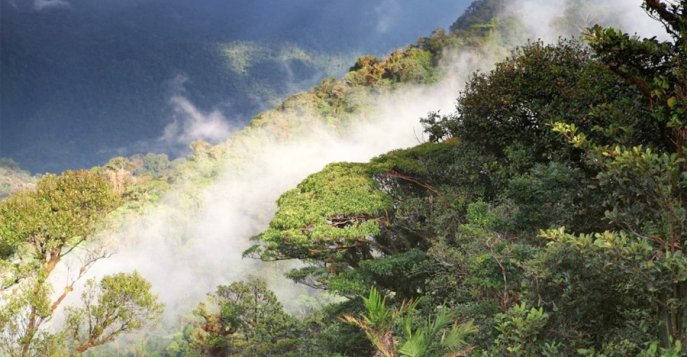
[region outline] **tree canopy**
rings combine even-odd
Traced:
[[[413,298],[422,297],[414,306],[426,316],[434,316],[439,306],[450,309],[453,323],[473,321],[478,330],[466,338],[478,352],[493,355],[679,355],[687,344],[687,259],[686,208],[687,168],[685,154],[685,38],[686,10],[683,2],[644,1],[648,14],[665,24],[671,40],[641,39],[611,28],[591,27],[585,36],[588,46],[569,39],[552,44],[535,41],[516,49],[491,72],[475,74],[459,96],[454,114],[432,113],[423,120],[432,143],[383,155],[366,164],[335,164],[312,176],[278,200],[279,209],[268,231],[256,237],[258,245],[250,252],[260,252],[263,258],[302,259],[309,265],[289,274],[294,280],[349,296],[369,296],[342,304],[347,321],[360,328],[380,355],[403,355],[402,336],[394,333],[392,314],[401,314]],[[352,259],[341,254],[354,247],[365,247]],[[355,235],[355,245],[341,244],[349,231]],[[286,216],[297,225],[285,227]],[[339,228],[336,217],[347,218]]]
[[[113,191],[111,183],[101,176],[90,171],[67,171],[60,175],[47,174],[39,180],[35,190],[20,192],[0,202],[0,270],[2,278],[2,307],[0,311],[0,348],[4,353],[14,356],[27,356],[41,354],[67,354],[69,350],[79,353],[112,340],[123,332],[140,327],[161,313],[162,305],[156,302],[157,297],[150,293],[150,284],[137,274],[122,274],[106,277],[99,283],[89,281],[87,291],[82,296],[85,308],[71,310],[72,314],[68,318],[72,333],[52,331],[46,327],[67,296],[73,291],[76,283],[94,263],[108,254],[96,248],[74,253],[75,248],[87,246],[89,239],[107,214],[120,204],[120,197]],[[81,254],[81,265],[74,276],[68,276],[66,284],[55,291],[49,279],[62,259],[71,254]],[[81,331],[81,324],[87,324],[86,331]]]

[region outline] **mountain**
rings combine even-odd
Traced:
[[[33,172],[54,171],[100,164],[113,156],[152,151],[177,155],[185,152],[192,139],[218,140],[214,137],[199,136],[181,140],[165,136],[165,129],[187,119],[189,113],[173,99],[182,96],[200,112],[218,111],[229,128],[239,128],[258,112],[275,104],[286,95],[311,86],[326,76],[339,76],[345,72],[350,61],[360,54],[383,54],[441,26],[446,26],[467,6],[467,1],[367,1],[263,0],[247,2],[170,0],[87,1],[83,0],[1,0],[0,9],[0,157],[10,157]]]
[[[81,309],[96,304],[95,299],[121,302],[108,307],[127,306],[121,313],[139,309],[129,328],[153,322],[159,314],[157,301],[165,303],[165,312],[160,325],[153,328],[148,336],[133,334],[97,350],[97,354],[128,353],[135,349],[149,353],[183,355],[184,342],[179,330],[195,304],[218,284],[254,274],[271,279],[278,284],[288,267],[240,260],[241,252],[249,246],[249,237],[267,224],[275,200],[281,192],[327,163],[346,157],[362,160],[397,147],[416,143],[412,133],[419,116],[434,108],[437,99],[443,108],[452,106],[454,91],[440,84],[449,69],[442,66],[444,50],[469,40],[475,58],[483,58],[478,43],[489,42],[489,31],[477,30],[454,36],[441,31],[383,57],[363,56],[357,60],[342,79],[326,79],[307,91],[289,96],[277,106],[256,116],[247,126],[216,146],[198,141],[191,144],[191,153],[171,161],[164,155],[151,154],[112,158],[104,165],[87,170],[40,177],[35,190],[15,193],[0,202],[0,250],[4,284],[13,292],[21,290],[25,294],[0,294],[0,300],[11,302],[3,313],[10,322],[1,326],[6,336],[26,336],[41,331],[33,338],[0,342],[2,349],[27,348],[37,354],[64,353],[91,348],[105,343],[110,339],[85,337],[93,332],[119,335],[115,326],[96,323],[96,330],[83,329],[80,318],[108,312],[108,308]],[[55,303],[60,307],[45,317],[20,312],[35,309],[34,300],[51,300],[49,287],[62,292],[61,282],[45,281],[44,276],[56,277],[64,273],[79,281],[63,290],[67,298]],[[54,314],[56,320],[65,313],[73,329],[66,335],[42,334]],[[117,252],[114,259],[98,259],[100,248],[108,253]],[[25,234],[38,237],[34,244],[27,243]],[[391,112],[378,111],[383,101]],[[21,330],[27,321],[37,328]],[[71,270],[72,261],[85,269]],[[79,295],[85,287],[94,294]],[[425,91],[423,101],[413,96]],[[301,289],[295,289],[293,297],[300,296]],[[381,116],[385,117],[381,126],[376,124]],[[79,303],[80,296],[91,301]],[[38,259],[22,259],[28,254]]]
[[[0,201],[13,193],[33,188],[35,184],[36,178],[32,177],[30,173],[22,169],[14,162],[8,159],[0,159]]]
[[[287,97],[217,144],[193,140],[190,154],[171,160],[163,154],[119,156],[91,169],[43,175],[35,184],[36,189],[17,192],[0,201],[0,349],[14,355],[98,355],[225,356],[443,356],[447,355],[526,356],[683,356],[687,345],[687,128],[686,8],[684,3],[644,0],[642,9],[630,0],[512,1],[477,0],[449,31],[439,30],[383,57],[360,56],[340,79],[326,78],[307,90]],[[180,94],[173,101],[201,124],[223,124],[221,113],[201,110]],[[639,35],[630,35],[607,24],[632,23],[646,30]],[[8,160],[0,163],[21,181],[33,179]],[[231,53],[268,51],[243,43]],[[561,37],[582,27],[586,30],[583,40]],[[251,67],[242,60],[232,64],[238,72]]]

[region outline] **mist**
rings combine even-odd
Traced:
[[[312,293],[304,287],[296,285],[281,275],[287,270],[285,265],[242,258],[242,252],[251,245],[249,238],[265,230],[276,208],[275,201],[284,192],[331,162],[363,162],[391,150],[415,146],[425,140],[419,119],[431,111],[452,112],[459,92],[474,71],[488,71],[505,53],[501,46],[477,51],[446,53],[441,67],[445,74],[440,82],[427,86],[407,86],[374,98],[374,110],[357,119],[343,134],[324,125],[312,127],[306,132],[287,139],[271,138],[268,130],[258,128],[246,135],[235,134],[228,139],[233,151],[216,181],[194,194],[189,182],[177,182],[155,207],[141,215],[129,216],[119,231],[97,238],[114,255],[97,263],[89,272],[88,277],[98,278],[111,273],[137,271],[152,283],[153,289],[165,305],[164,326],[178,326],[182,317],[190,313],[194,307],[219,285],[245,279],[251,275],[268,280],[270,286],[292,311],[298,307],[288,303],[295,301],[297,296]],[[513,3],[506,11],[531,24],[545,25],[528,28],[531,37],[552,41],[564,34],[556,23],[570,3],[565,1],[521,0]],[[221,112],[202,113],[183,97],[177,97],[178,124],[167,136],[171,141],[231,133],[230,128]],[[594,22],[610,21],[632,25],[625,30],[653,37],[661,28],[644,15],[637,0],[595,2],[594,7],[606,11],[595,14]],[[290,116],[284,119],[293,122],[312,123],[307,113],[303,116]],[[67,303],[76,303],[79,294],[74,292]],[[617,18],[617,9],[629,19]],[[197,126],[210,128],[197,131]],[[190,204],[187,198],[189,194],[193,197]]]
[[[246,279],[251,276],[265,279],[291,313],[298,313],[302,307],[298,304],[306,296],[313,296],[314,292],[285,278],[283,274],[297,262],[268,263],[242,257],[243,251],[251,246],[249,238],[265,230],[276,208],[275,202],[280,195],[329,163],[342,161],[363,162],[391,150],[417,145],[424,140],[419,118],[431,111],[451,112],[461,85],[475,69],[487,70],[494,61],[486,51],[446,54],[450,61],[444,64],[445,79],[432,86],[407,87],[374,99],[374,111],[353,120],[353,124],[343,135],[325,126],[312,127],[306,132],[286,140],[272,138],[260,128],[249,135],[229,137],[228,142],[235,141],[231,155],[218,179],[199,193],[193,193],[193,183],[178,182],[154,208],[142,215],[127,217],[119,230],[111,234],[98,237],[95,242],[114,255],[96,263],[82,281],[118,272],[138,272],[152,283],[153,291],[166,306],[161,327],[163,331],[178,330],[184,318],[218,285]],[[65,306],[78,304],[80,292],[78,287],[65,302]],[[301,117],[291,116],[286,120],[307,123],[314,121],[306,115]],[[56,290],[64,279],[65,270],[55,280]],[[76,266],[80,263],[74,256],[70,265]],[[190,118],[198,113],[189,112]]]
[[[46,9],[58,7],[66,7],[70,6],[69,2],[64,0],[34,0],[33,5],[33,6],[36,11],[40,11]]]
[[[175,120],[166,126],[160,139],[170,144],[180,144],[187,145],[196,140],[202,140],[212,143],[216,143],[223,139],[227,138],[232,131],[230,123],[220,111],[214,110],[208,113],[204,113],[186,98],[182,96],[173,96],[171,101],[175,109]]]
[[[650,37],[655,36],[660,39],[667,39],[667,34],[660,22],[652,20],[641,7],[641,1],[629,0],[517,0],[507,4],[503,14],[518,18],[525,28],[529,38],[542,40],[546,42],[553,42],[559,37],[574,37],[579,39],[587,27],[597,24],[619,28],[628,33],[642,35]]]

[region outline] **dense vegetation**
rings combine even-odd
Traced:
[[[286,273],[290,279],[341,298],[297,317],[288,314],[264,281],[255,278],[220,286],[186,318],[186,325],[170,338],[150,341],[138,353],[171,356],[204,355],[371,356],[505,355],[684,356],[687,338],[687,167],[684,151],[687,146],[687,10],[684,4],[645,0],[646,11],[665,25],[670,41],[632,37],[617,30],[598,26],[588,29],[582,42],[562,39],[551,45],[536,40],[517,48],[491,71],[474,74],[459,95],[454,114],[431,113],[422,120],[430,141],[409,149],[392,151],[365,163],[333,163],[282,195],[271,223],[244,255],[269,261],[298,259],[304,264]],[[114,158],[101,168],[41,177],[33,191],[18,192],[0,202],[0,255],[2,263],[2,297],[0,345],[8,355],[78,354],[100,346],[159,317],[162,308],[148,283],[137,273],[112,275],[87,282],[80,307],[67,307],[63,330],[45,328],[76,282],[103,254],[92,234],[121,224],[120,216],[150,208],[172,186],[183,186],[190,197],[219,175],[223,165],[244,165],[249,152],[264,143],[297,137],[319,124],[342,132],[374,103],[370,98],[409,83],[426,85],[445,75],[437,63],[448,48],[479,50],[518,33],[517,23],[491,19],[501,2],[484,0],[475,2],[449,33],[440,31],[386,57],[361,57],[342,80],[327,79],[311,90],[288,98],[279,107],[256,116],[247,128],[219,146],[196,141],[188,158],[173,160],[153,154]],[[76,255],[82,264],[64,287],[48,280],[58,264]]]
[[[86,171],[68,171],[60,175],[45,175],[37,184],[36,190],[17,193],[0,203],[0,225],[2,268],[2,299],[0,347],[5,355],[24,356],[81,353],[91,348],[111,341],[122,333],[145,325],[161,314],[162,306],[150,292],[150,284],[139,275],[122,273],[105,277],[99,283],[91,279],[82,295],[83,307],[68,307],[65,312],[66,325],[63,331],[55,331],[45,327],[53,319],[64,300],[74,288],[75,283],[99,260],[108,255],[96,246],[88,246],[86,240],[94,233],[102,216],[118,205],[119,197],[112,189],[110,183],[102,177]],[[80,257],[75,272],[64,276],[65,284],[54,291],[50,279],[57,271],[59,263],[75,255]]]
[[[344,132],[355,116],[370,110],[375,95],[393,90],[402,83],[425,84],[435,81],[439,73],[438,63],[444,43],[448,40],[477,47],[481,37],[488,41],[489,33],[479,30],[474,35],[468,32],[458,37],[439,33],[417,45],[402,49],[385,58],[363,57],[352,67],[344,80],[327,79],[311,90],[289,97],[276,109],[262,113],[253,119],[249,126],[226,142],[213,146],[201,141],[192,143],[189,156],[171,161],[165,154],[147,154],[113,158],[103,166],[84,171],[67,171],[60,175],[46,175],[39,179],[21,170],[11,161],[3,162],[3,178],[8,182],[2,195],[13,194],[0,202],[0,235],[2,243],[2,307],[0,323],[3,354],[24,356],[50,354],[59,355],[79,354],[112,341],[121,335],[155,322],[162,309],[148,282],[136,273],[108,275],[99,281],[88,280],[82,294],[74,291],[92,266],[110,255],[98,233],[114,231],[127,222],[127,217],[143,213],[155,206],[161,197],[173,187],[180,200],[192,210],[202,188],[213,181],[226,166],[242,166],[251,153],[267,142],[288,140],[306,132],[315,125],[324,125]],[[187,328],[170,343],[169,339],[154,340],[142,348],[147,351],[166,351],[171,354],[204,353],[228,351],[205,345],[211,341],[234,351],[289,351],[300,345],[297,331],[303,330],[299,322],[277,307],[268,310],[270,322],[278,311],[277,326],[265,326],[266,332],[255,333],[256,324],[245,325],[241,320],[249,318],[242,313],[235,317],[237,326],[225,331],[225,320],[214,321],[214,310],[199,308],[194,315],[204,325]],[[250,289],[265,295],[252,303],[255,307],[277,302],[260,282],[219,287],[212,305],[235,304],[242,298],[227,298],[239,290]],[[81,306],[65,306],[65,302],[73,294],[81,295]],[[249,343],[232,337],[236,331],[251,337]],[[204,330],[218,323],[220,336]],[[285,344],[274,337],[288,335],[294,342]],[[294,326],[288,333],[279,332],[285,325]],[[235,342],[229,343],[221,339],[230,337]]]
[[[476,74],[459,96],[455,113],[445,116],[434,113],[423,119],[432,142],[410,149],[388,153],[366,164],[332,164],[283,195],[278,202],[279,208],[268,230],[256,237],[257,245],[246,253],[268,260],[297,258],[309,264],[288,274],[294,280],[351,298],[342,303],[328,307],[305,334],[323,349],[313,354],[378,355],[582,355],[681,355],[687,343],[687,208],[686,136],[687,12],[685,5],[645,1],[647,12],[662,22],[672,37],[669,42],[636,38],[613,29],[592,27],[585,36],[588,47],[567,39],[551,45],[533,42],[517,49],[491,72]]]

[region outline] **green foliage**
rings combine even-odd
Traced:
[[[468,336],[478,331],[471,322],[459,324],[455,322],[455,314],[445,309],[439,310],[434,318],[429,318],[413,327],[414,322],[412,317],[406,316],[403,320],[403,329],[405,342],[400,345],[399,352],[400,356],[410,356],[414,357],[429,356],[445,356],[465,354],[472,349],[466,341]]]
[[[644,1],[643,6],[651,16],[662,22],[673,41],[661,42],[654,37],[641,39],[611,28],[593,27],[587,33],[587,39],[599,58],[616,73],[631,83],[652,101],[652,112],[660,124],[672,129],[677,149],[685,146],[687,140],[682,133],[686,124],[685,118],[687,114],[686,75],[687,66],[685,59],[687,55],[687,20],[684,15],[685,4],[670,3],[654,0]]]
[[[651,250],[645,243],[621,234],[609,233],[577,236],[567,235],[561,230],[545,231],[544,236],[552,241],[537,257],[528,263],[527,272],[530,281],[529,294],[542,305],[556,312],[550,315],[549,324],[556,327],[549,336],[559,341],[574,335],[577,343],[585,344],[592,342],[597,346],[622,343],[626,345],[627,353],[637,353],[637,341],[646,341],[652,338],[651,329],[657,322],[652,315],[652,294],[646,284],[653,284],[642,279],[648,272],[635,264],[639,261],[651,258]],[[575,345],[568,340],[567,349],[574,349]]]
[[[465,30],[477,24],[483,24],[488,22],[502,11],[504,7],[504,0],[478,0],[471,3],[465,11],[450,27],[451,31]]]
[[[623,123],[631,134],[626,137],[633,143],[656,135],[652,142],[660,142],[660,134],[650,131],[651,126],[642,117],[645,112],[642,107],[638,107],[626,102],[626,97],[640,102],[638,93],[630,87],[622,85],[622,81],[600,64],[590,59],[590,53],[577,43],[562,40],[556,45],[546,45],[536,42],[517,50],[514,55],[501,64],[488,77],[483,75],[475,77],[459,100],[457,115],[464,122],[456,134],[467,140],[479,141],[499,155],[506,155],[514,143],[531,151],[529,163],[553,159],[575,159],[575,153],[566,149],[560,137],[549,129],[554,122],[575,123],[605,142],[616,142],[624,137],[605,137],[595,128],[609,126],[608,118],[589,115],[590,109],[598,106],[623,108],[624,116]]]
[[[366,336],[379,352],[385,356],[393,356],[395,352],[395,343],[391,331],[398,316],[402,311],[395,310],[387,306],[386,297],[383,296],[374,288],[370,290],[369,297],[362,297],[366,313],[359,319],[348,315],[344,316],[344,320],[350,323],[358,326],[364,331]]]
[[[221,286],[194,313],[195,320],[177,335],[167,352],[176,355],[359,355],[420,356],[479,354],[490,355],[680,355],[685,344],[687,321],[687,231],[684,116],[684,6],[647,0],[644,6],[669,28],[673,42],[633,38],[615,30],[593,27],[587,36],[591,49],[569,39],[550,45],[535,41],[517,49],[491,72],[475,74],[459,97],[455,114],[430,113],[423,121],[432,142],[382,155],[365,164],[333,163],[281,196],[272,222],[245,254],[268,260],[299,259],[306,264],[286,274],[293,280],[351,298],[328,306],[298,322],[286,312],[261,280]],[[343,81],[328,79],[311,91],[290,97],[279,108],[256,117],[247,129],[218,147],[197,141],[187,160],[172,162],[161,156],[115,158],[99,170],[130,201],[150,199],[170,182],[209,183],[227,161],[239,168],[246,153],[268,140],[288,140],[321,123],[343,132],[354,114],[366,110],[370,93],[394,89],[400,83],[431,83],[442,73],[435,67],[443,49],[453,46],[474,46],[502,37],[509,20],[491,18],[500,1],[479,1],[465,14],[481,23],[457,24],[452,34],[441,31],[385,58],[361,57]],[[27,237],[50,233],[59,242],[70,240],[50,230],[44,220],[55,212],[30,193],[19,193],[0,203],[2,252],[7,259],[27,249]],[[26,284],[4,305],[39,322],[51,315],[50,285]],[[37,333],[28,340],[48,352],[66,336]],[[6,259],[2,263],[8,285],[28,270]],[[0,314],[5,331],[18,331],[13,314]],[[573,19],[560,19],[559,26],[568,26]],[[251,69],[237,58],[238,69]],[[298,51],[288,55],[305,59]],[[59,218],[57,227],[70,220]],[[89,334],[80,329],[81,341]],[[577,3],[568,8],[574,14]]]
[[[389,357],[398,356],[411,356],[415,357],[430,356],[458,355],[467,352],[470,348],[466,341],[466,337],[476,331],[471,322],[460,324],[456,322],[454,314],[446,310],[439,310],[435,316],[425,319],[418,319],[414,314],[417,302],[403,303],[397,308],[388,307],[386,298],[374,288],[370,290],[369,297],[362,297],[366,312],[359,318],[348,315],[343,316],[344,320],[361,328],[377,350],[380,355]],[[394,329],[401,329],[403,334],[395,334]]]
[[[120,273],[104,277],[99,283],[92,279],[86,282],[86,289],[82,294],[83,307],[73,308],[67,308],[67,332],[74,341],[74,352],[78,354],[92,348],[112,341],[122,334],[153,323],[159,318],[163,310],[163,305],[157,302],[157,297],[150,292],[151,284],[135,272],[130,274]]]
[[[76,276],[69,276],[65,286],[53,294],[53,286],[48,280],[59,262],[76,248],[86,245],[86,241],[96,230],[103,217],[120,203],[120,198],[113,190],[110,182],[98,174],[87,171],[68,171],[60,175],[45,175],[38,183],[35,191],[27,191],[16,194],[0,203],[0,237],[2,244],[2,308],[0,312],[0,326],[2,333],[0,348],[10,355],[26,356],[37,354],[66,354],[65,348],[72,346],[75,354],[112,340],[124,332],[142,327],[144,323],[160,314],[162,307],[150,293],[150,284],[137,274],[129,275],[122,274],[104,278],[98,285],[93,281],[88,283],[87,292],[83,295],[85,307],[81,309],[70,309],[69,327],[72,331],[49,330],[44,327],[52,318],[55,311],[74,288],[76,283],[96,261],[104,257],[101,252],[85,250],[81,255],[81,265]],[[111,165],[125,164],[125,159],[112,160]],[[67,336],[73,336],[73,344],[67,341]]]
[[[399,83],[427,83],[432,82],[435,78],[437,69],[434,66],[434,55],[429,51],[414,47],[410,47],[403,50],[394,52],[390,55],[382,60],[371,56],[366,56],[360,57],[345,77],[346,83],[353,86],[384,87]]]
[[[580,216],[587,211],[584,199],[590,198],[579,194],[586,191],[586,186],[590,184],[588,179],[577,169],[573,169],[558,163],[553,162],[546,165],[538,164],[526,173],[515,177],[509,181],[504,193],[506,198],[511,201],[515,210],[509,214],[509,220],[508,224],[512,224],[514,229],[519,231],[536,230],[562,226],[570,227],[576,231],[589,229],[594,223],[588,215]]]
[[[305,259],[314,264],[288,274],[295,280],[312,286],[329,288],[347,296],[354,296],[368,290],[371,282],[406,297],[412,297],[422,290],[423,281],[426,277],[424,250],[429,242],[425,235],[428,212],[421,212],[423,204],[437,200],[438,189],[434,184],[441,184],[455,173],[450,171],[437,175],[433,170],[455,160],[453,143],[429,143],[409,150],[399,150],[375,159],[369,164],[337,164],[327,166],[323,171],[304,180],[297,188],[286,193],[278,200],[279,208],[267,231],[256,237],[258,243],[245,254],[259,254],[262,259]]]
[[[299,322],[284,312],[274,293],[267,289],[266,282],[255,279],[247,282],[236,282],[228,286],[220,285],[215,293],[208,296],[208,303],[201,303],[193,314],[199,319],[189,327],[184,337],[188,346],[186,353],[198,353],[203,355],[270,356],[290,355],[297,350],[298,342],[295,338],[301,329]]]
[[[685,146],[684,106],[685,40],[687,21],[684,17],[684,4],[668,6],[659,1],[646,1],[644,5],[648,12],[663,22],[673,41],[659,42],[655,39],[638,39],[613,29],[593,28],[589,31],[588,40],[600,59],[608,64],[610,68],[637,88],[651,103],[652,118],[669,142],[663,147],[632,145],[608,146],[587,135],[574,125],[558,123],[555,128],[574,145],[584,150],[600,169],[597,179],[602,187],[611,194],[605,204],[608,209],[606,216],[634,237],[646,241],[651,253],[627,264],[635,270],[650,268],[643,276],[654,290],[652,298],[657,304],[657,318],[661,321],[658,335],[664,348],[668,348],[672,339],[684,344],[687,339],[687,289],[683,271],[685,250],[687,213],[685,203],[687,199],[684,150]],[[627,258],[633,257],[626,252]]]
[[[662,356],[669,357],[675,357],[683,355],[685,351],[683,349],[682,345],[680,341],[676,341],[670,346],[666,348],[660,346],[658,342],[654,341],[646,349],[639,354],[639,356],[644,357]]]
[[[474,343],[483,347],[489,345],[493,339],[494,318],[496,314],[507,309],[521,297],[523,285],[526,281],[526,272],[522,264],[535,256],[539,248],[523,243],[515,242],[506,235],[494,230],[500,226],[501,219],[490,205],[479,201],[468,206],[469,223],[461,224],[455,232],[448,230],[439,230],[440,233],[451,235],[434,241],[428,253],[432,268],[429,274],[430,278],[425,288],[427,292],[425,296],[430,299],[424,303],[428,306],[440,305],[449,307],[464,319],[473,319],[480,331],[474,337]]]
[[[511,356],[530,356],[534,355],[547,356],[556,356],[562,354],[559,350],[558,343],[543,343],[541,336],[549,318],[548,314],[544,312],[542,308],[528,308],[527,304],[523,304],[516,305],[505,313],[496,315],[496,328],[500,334],[494,342],[498,352]]]
[[[480,329],[470,337],[476,353],[499,355],[570,355],[588,352],[611,356],[670,353],[678,354],[684,344],[686,267],[685,258],[685,164],[681,104],[684,67],[680,11],[648,1],[644,5],[673,30],[673,43],[634,39],[612,30],[591,29],[591,49],[568,39],[549,46],[537,41],[518,49],[489,73],[475,74],[459,97],[456,114],[431,113],[423,121],[433,142],[383,155],[345,175],[348,180],[328,179],[331,167],[316,176],[322,178],[316,192],[345,193],[306,197],[331,207],[356,199],[340,184],[354,184],[384,195],[383,210],[369,210],[377,220],[376,230],[364,240],[373,253],[348,259],[337,254],[338,245],[321,246],[322,250],[297,250],[279,245],[284,237],[275,235],[269,246],[261,235],[256,251],[281,253],[272,257],[308,259],[309,266],[290,274],[293,279],[350,296],[372,289],[391,292],[397,300],[423,297],[414,307],[437,319],[417,321],[406,304],[395,305],[374,293],[363,302],[368,311],[359,318],[348,312],[346,319],[360,327],[381,355],[426,353],[426,338],[445,318],[436,307],[441,305],[454,317],[473,321]],[[348,81],[368,85],[382,82],[385,69],[377,58],[362,58]],[[295,210],[319,204],[294,198],[305,191],[292,191],[279,201],[280,210],[292,209],[304,218],[310,213]],[[419,47],[436,55],[436,48],[452,41],[444,33],[438,32],[419,42]],[[318,240],[308,235],[304,220],[298,226],[304,238],[298,243],[308,248]],[[458,31],[498,31],[498,20]],[[389,327],[394,315],[408,317],[411,327]],[[314,211],[322,224],[328,212]],[[648,95],[642,87],[642,80],[650,89]]]
[[[279,224],[260,237],[274,238],[255,250],[267,259],[289,259],[295,257],[306,260],[308,267],[291,273],[293,279],[354,296],[377,284],[401,296],[414,297],[422,292],[428,269],[426,252],[428,239],[424,225],[426,215],[439,210],[438,205],[427,211],[423,204],[434,200],[440,184],[459,171],[434,174],[434,168],[455,160],[453,144],[427,144],[411,150],[395,152],[368,165],[346,164],[332,167],[329,176],[313,177],[309,186],[284,198]],[[223,143],[213,146],[199,141],[191,145],[192,153],[186,158],[170,161],[166,156],[153,154],[116,157],[101,167],[94,168],[89,174],[103,178],[113,193],[110,207],[97,214],[102,215],[122,203],[115,213],[115,224],[121,224],[128,215],[141,213],[153,206],[170,187],[179,188],[180,200],[192,208],[201,189],[214,180],[227,165],[240,168],[254,150],[267,142],[293,139],[316,125],[324,125],[336,131],[345,131],[354,117],[364,117],[376,93],[393,90],[405,83],[428,84],[445,75],[438,65],[444,49],[457,46],[476,49],[488,39],[485,33],[448,34],[439,30],[430,37],[381,59],[362,57],[344,80],[326,79],[313,89],[287,98],[276,109],[257,115],[247,128]],[[63,249],[40,253],[51,264],[40,269],[34,263],[42,261],[25,238],[45,233],[54,213],[28,193],[13,195],[7,205],[1,204],[4,220],[0,226],[4,230],[1,237],[3,284],[14,287],[18,277],[31,276],[11,300],[27,319],[49,319],[54,301],[50,301],[51,286],[43,284],[60,257],[86,242],[98,220],[82,226],[81,234],[69,237],[79,225],[65,227],[66,219],[55,222],[55,229],[74,229],[53,241],[55,246],[65,243]],[[315,53],[284,45],[278,52],[265,53],[264,48],[239,45],[230,47],[220,45],[236,72],[250,71],[263,60],[279,59],[312,67],[339,65]],[[323,318],[328,324],[310,338],[332,346],[335,351],[362,353],[370,351],[367,344],[344,343],[362,335],[349,326],[335,323],[336,319],[329,315]],[[35,350],[59,345],[59,339],[42,334],[37,328],[36,337],[30,338]],[[440,198],[441,204],[456,200],[465,203],[475,192],[467,190]],[[188,350],[188,339],[175,339],[177,353]],[[70,280],[64,289],[57,289],[58,297],[65,296],[74,287]],[[101,256],[89,256],[84,271]],[[392,196],[388,193],[398,186],[403,194]],[[17,266],[15,257],[30,257]],[[469,182],[473,177],[461,176],[459,180]],[[31,285],[28,281],[40,280],[41,284]],[[332,183],[341,190],[328,190]],[[392,222],[390,215],[396,208],[397,212]]]
[[[326,305],[320,310],[306,317],[303,322],[306,328],[305,333],[301,335],[299,353],[308,356],[366,356],[374,354],[375,348],[366,337],[365,332],[355,325],[347,322],[340,316],[361,314],[364,310],[359,298],[339,303]]]
[[[387,195],[379,190],[363,165],[357,164],[334,164],[326,167],[323,171],[304,180],[297,188],[282,195],[278,201],[280,207],[271,223],[269,230],[257,237],[268,246],[262,253],[262,258],[324,258],[356,264],[360,260],[370,256],[371,250],[368,240],[379,233],[379,225],[385,211],[391,208],[391,202]],[[338,250],[327,249],[332,245],[339,246]]]
[[[106,213],[118,205],[118,197],[112,192],[110,184],[101,177],[85,171],[67,171],[61,175],[50,174],[43,177],[38,183],[35,191],[22,192],[12,196],[0,203],[0,236],[2,248],[2,258],[8,258],[21,247],[27,245],[33,248],[34,259],[41,260],[59,259],[62,249],[80,243],[96,230],[95,224]]]
[[[170,174],[171,172],[171,163],[166,154],[161,154],[147,153],[149,154],[142,155],[138,154],[131,157],[131,161],[136,165],[133,173],[137,176],[149,175],[155,178],[160,178]]]

